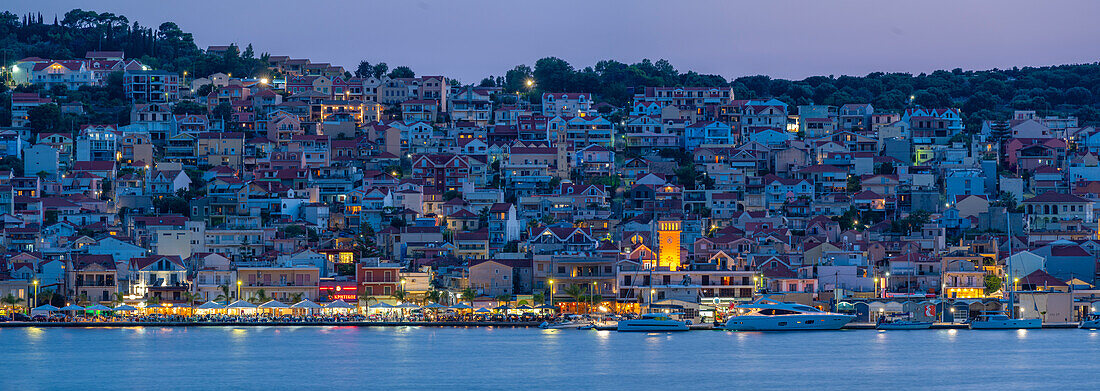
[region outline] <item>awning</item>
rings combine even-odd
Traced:
[[[85,308],[85,310],[90,311],[108,311],[113,310],[109,307],[105,306],[101,304],[96,304]]]
[[[204,303],[197,307],[195,308],[203,310],[224,309],[226,307],[225,306],[219,303],[217,303],[213,301],[209,301],[205,303]]]
[[[256,308],[256,305],[243,300],[238,300],[229,304],[226,308],[233,309],[241,309]]]
[[[130,305],[123,304],[118,306],[114,308],[114,311],[137,311],[137,308]]]
[[[307,299],[301,301],[290,306],[292,308],[315,309],[323,308],[320,305]]]
[[[276,300],[271,300],[260,305],[259,304],[259,308],[271,309],[286,308],[290,308],[287,304],[280,302]]]
[[[52,305],[47,304],[37,307],[33,308],[32,311],[58,311],[61,310],[57,307]]]
[[[460,303],[450,306],[451,309],[469,309],[473,308],[473,307],[467,304],[463,303]]]
[[[394,306],[383,302],[379,302],[379,303],[369,306],[368,308],[373,309],[389,309],[394,308]]]
[[[327,308],[352,309],[356,307],[344,301],[340,300],[336,300],[325,305],[324,307]]]
[[[437,303],[431,303],[429,304],[424,306],[421,308],[429,309],[448,308],[445,306],[441,305]]]
[[[60,308],[61,311],[80,311],[85,309],[84,307],[79,305],[73,304]]]

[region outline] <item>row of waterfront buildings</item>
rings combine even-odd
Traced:
[[[4,250],[0,294],[31,301],[47,291],[66,302],[141,303],[152,299],[182,305],[204,301],[243,299],[383,301],[409,300],[474,301],[552,300],[560,305],[591,300],[612,311],[635,311],[655,303],[698,309],[720,308],[766,292],[825,307],[843,298],[884,299],[903,296],[976,300],[1004,298],[1009,290],[1039,292],[1064,314],[1084,314],[1093,298],[1100,252],[1095,213],[1100,190],[1097,130],[1070,117],[1044,117],[1028,111],[966,131],[958,108],[909,107],[885,113],[866,103],[790,107],[777,99],[738,99],[730,88],[688,87],[637,88],[629,106],[613,107],[586,92],[541,92],[536,104],[521,98],[505,104],[501,88],[453,85],[445,76],[354,78],[332,65],[272,56],[270,75],[256,78],[216,74],[194,78],[152,69],[110,51],[77,60],[23,59],[14,64],[20,85],[102,85],[110,72],[122,72],[131,106],[128,122],[75,124],[61,131],[39,132],[29,127],[29,111],[48,103],[77,116],[84,108],[56,90],[10,93],[13,127],[0,129],[1,154],[18,158],[21,170],[0,172],[0,217]],[[228,105],[228,116],[213,115]]]

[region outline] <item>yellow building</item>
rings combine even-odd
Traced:
[[[677,220],[660,220],[658,223],[658,267],[667,267],[668,270],[675,271],[681,268],[681,221]]]

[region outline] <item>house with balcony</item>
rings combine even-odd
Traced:
[[[311,266],[287,267],[274,266],[270,267],[238,267],[237,272],[238,278],[241,282],[241,299],[248,300],[259,296],[259,291],[263,290],[266,297],[284,302],[293,302],[304,299],[317,300],[320,283],[319,274],[321,269]]]

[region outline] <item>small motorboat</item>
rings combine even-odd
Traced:
[[[978,318],[970,323],[970,329],[1038,329],[1042,327],[1042,319],[1015,319],[1011,318],[1003,312],[995,311],[981,313]]]
[[[883,322],[876,325],[876,329],[881,330],[913,330],[928,329],[932,326],[932,322],[925,322],[909,320],[896,320],[894,321]]]
[[[688,321],[671,319],[671,315],[678,315],[676,314],[649,313],[641,315],[639,318],[619,321],[617,325],[617,331],[624,332],[659,332],[682,331],[689,331]]]
[[[558,321],[552,322],[542,322],[538,327],[542,329],[579,329],[582,327],[592,325],[592,323],[578,315],[570,315]]]
[[[1079,328],[1084,329],[1100,329],[1100,314],[1089,314],[1084,320],[1079,323]]]
[[[913,330],[928,329],[932,326],[932,322],[926,322],[914,320],[912,319],[911,314],[907,313],[899,316],[882,317],[876,325],[876,329],[881,330]]]

